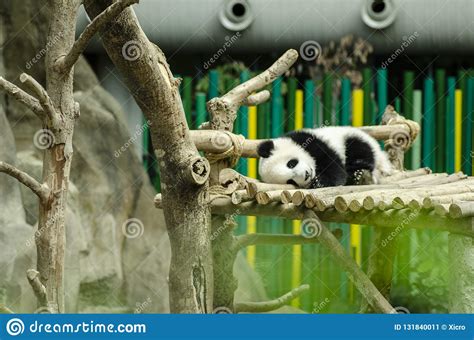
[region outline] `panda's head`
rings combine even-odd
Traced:
[[[292,184],[302,188],[309,188],[316,173],[315,165],[315,161],[307,151],[302,147],[289,138],[282,137],[277,139],[264,141],[258,147],[257,152],[260,158],[259,167],[259,173],[263,182],[279,184]]]

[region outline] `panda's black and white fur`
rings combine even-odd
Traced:
[[[361,130],[350,127],[325,127],[316,129],[305,129],[291,132],[282,137],[262,142],[258,148],[258,155],[260,156],[259,173],[263,182],[279,184],[293,184],[301,188],[312,188],[358,184],[361,174],[365,170],[372,173],[372,183],[378,183],[381,177],[389,175],[394,171],[386,153],[382,151],[376,140]]]

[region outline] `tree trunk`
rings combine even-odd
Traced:
[[[174,78],[164,55],[160,49],[149,41],[142,30],[132,9],[126,9],[120,16],[100,31],[103,44],[110,58],[124,77],[126,83],[149,123],[152,142],[156,153],[161,176],[164,213],[171,244],[172,254],[169,278],[170,288],[170,309],[172,313],[208,313],[212,311],[213,279],[212,254],[210,241],[211,227],[211,216],[208,204],[208,179],[210,170],[209,163],[200,156],[190,137],[179,92],[179,80]],[[94,18],[108,6],[112,4],[112,0],[86,0],[84,4],[89,17]]]

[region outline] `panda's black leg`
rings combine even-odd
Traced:
[[[346,185],[353,185],[368,184],[372,183],[372,172],[375,166],[375,159],[371,146],[364,141],[356,137],[351,137],[346,140],[346,162],[345,166],[348,176]]]
[[[362,185],[373,184],[372,174],[370,170],[364,169],[359,169],[349,174],[348,175],[347,184],[345,185]]]

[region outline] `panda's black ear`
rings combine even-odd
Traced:
[[[263,158],[268,158],[271,154],[271,153],[274,148],[274,143],[272,140],[268,140],[259,144],[257,151],[258,155]]]

